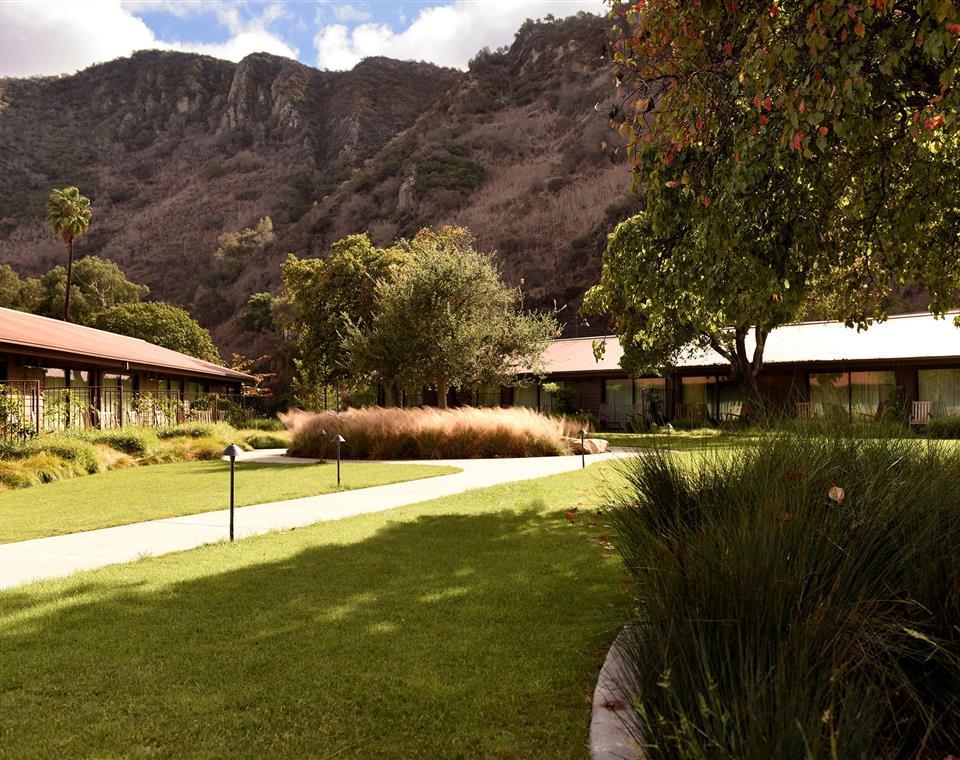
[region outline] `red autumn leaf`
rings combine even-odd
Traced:
[[[772,99],[768,96],[764,98],[762,104],[764,109],[768,112],[772,110]]]
[[[851,19],[857,18],[857,6],[852,3],[848,5],[847,14]]]
[[[960,36],[960,23],[951,23],[946,25],[946,29],[953,35]]]
[[[710,199],[708,196],[704,195],[702,198],[702,203],[705,208],[708,208],[710,204]]]
[[[778,5],[774,4],[770,9],[769,13],[771,17],[775,17],[779,11]]]
[[[727,41],[726,46],[725,45],[725,50],[727,57],[732,57],[733,53],[733,47],[732,42]]]
[[[827,135],[829,131],[828,127],[824,126],[821,126],[818,131],[820,135],[821,136],[825,136]]]
[[[768,118],[765,114],[761,114],[758,120],[761,126],[766,125],[768,122]]]
[[[791,150],[799,151],[801,147],[805,134],[801,131],[797,131],[794,135],[790,143]]]
[[[928,131],[932,131],[939,128],[943,126],[945,120],[943,114],[939,114],[935,116],[926,120],[924,124],[924,128]]]

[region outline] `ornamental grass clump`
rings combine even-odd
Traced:
[[[783,435],[741,450],[678,456],[659,451],[627,461],[621,468],[628,484],[608,516],[619,532],[618,546],[634,584],[637,612],[625,638],[629,674],[622,685],[637,709],[636,735],[653,758],[941,758],[960,749],[960,491],[960,454],[941,444],[920,440]]]
[[[335,456],[335,449],[330,439],[340,433],[347,441],[341,452],[346,459],[426,459],[548,456],[566,453],[568,448],[563,438],[574,434],[575,424],[562,419],[547,417],[525,408],[487,409],[464,407],[448,410],[428,408],[392,408],[369,407],[338,412],[313,413],[294,411],[281,416],[294,436],[288,450],[289,455],[320,458]]]

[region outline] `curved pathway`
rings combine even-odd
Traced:
[[[235,537],[242,538],[365,513],[381,511],[503,483],[539,478],[581,468],[581,457],[573,456],[508,459],[432,460],[417,463],[459,467],[462,472],[423,479],[283,501],[240,507],[235,510]],[[228,539],[229,509],[200,513],[0,545],[0,590],[36,580],[62,577],[80,571],[188,549]],[[243,461],[301,463],[308,460],[285,457],[282,449],[246,453],[237,459],[241,467]],[[588,465],[626,455],[618,453],[587,456]],[[350,461],[343,462],[344,479],[349,479]]]

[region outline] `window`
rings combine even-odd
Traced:
[[[514,389],[514,405],[534,409],[538,409],[538,385],[530,383],[516,385]]]
[[[819,373],[810,375],[810,399],[813,406],[815,416],[829,419],[840,420],[849,418],[849,377],[847,372],[839,372],[837,373]]]
[[[960,416],[960,369],[920,369],[918,373],[918,381],[919,401],[934,401],[934,416]]]
[[[712,416],[713,410],[714,387],[715,381],[713,377],[683,377],[681,381],[681,394],[682,408],[678,411],[680,416],[687,418],[700,419],[710,413]]]
[[[895,392],[895,377],[893,371],[877,371],[875,372],[853,372],[819,373],[810,375],[810,399],[814,406],[814,412],[816,416],[834,420],[861,419],[879,419],[883,412],[884,405],[890,403]]]
[[[633,393],[633,381],[629,379],[609,379],[604,381],[605,402],[609,410],[608,422],[618,426],[623,426],[632,413]]]
[[[853,419],[880,419],[883,413],[885,405],[894,403],[895,383],[894,371],[881,371],[877,372],[850,372],[851,408]]]
[[[665,380],[661,378],[641,378],[634,380],[635,394],[634,409],[636,414],[655,423],[661,423],[665,417]]]

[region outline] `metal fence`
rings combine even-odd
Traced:
[[[270,398],[240,394],[182,394],[175,391],[140,392],[130,391],[117,386],[103,387],[41,388],[39,381],[7,381],[0,384],[0,438],[9,439],[24,438],[44,432],[55,432],[90,429],[112,429],[128,426],[166,427],[187,422],[215,422],[224,421],[241,426],[245,420],[268,416]]]

